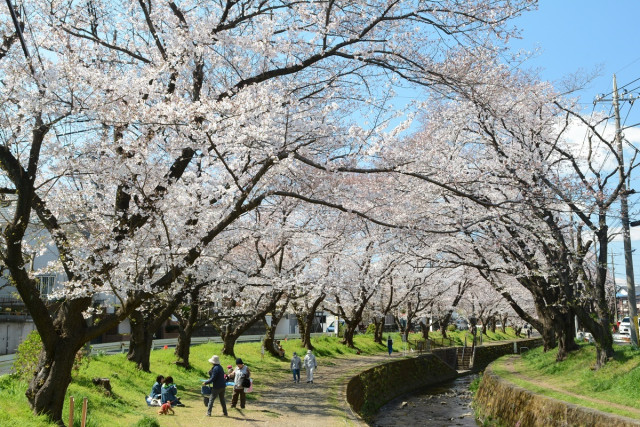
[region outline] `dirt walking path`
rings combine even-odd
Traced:
[[[149,408],[148,415],[159,420],[161,426],[183,427],[200,426],[234,426],[240,423],[253,426],[357,426],[366,425],[355,416],[346,402],[346,384],[349,378],[364,370],[400,357],[397,352],[390,357],[386,355],[359,356],[355,358],[336,358],[325,361],[318,357],[318,371],[314,376],[314,384],[306,384],[306,372],[301,370],[301,383],[295,384],[290,373],[284,372],[276,378],[260,378],[259,367],[252,370],[253,376],[256,382],[255,389],[260,392],[256,400],[247,400],[246,409],[231,409],[230,404],[232,391],[231,387],[227,387],[226,399],[229,416],[224,418],[220,404],[216,400],[212,413],[212,417],[208,417],[201,396],[195,393],[180,393],[185,407],[175,408],[176,416],[157,416],[157,408]]]
[[[561,387],[555,386],[545,381],[528,376],[520,372],[517,365],[518,365],[520,359],[516,356],[512,356],[506,360],[503,366],[508,370],[510,374],[515,376],[534,385],[585,401],[600,405],[612,407],[629,412],[639,419],[640,417],[640,409],[618,404],[614,402],[591,397],[586,395],[574,393]]]

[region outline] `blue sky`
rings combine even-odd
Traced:
[[[540,49],[539,54],[525,65],[541,69],[542,77],[549,80],[556,81],[581,69],[589,71],[601,68],[601,76],[584,90],[585,101],[591,102],[592,95],[611,92],[612,74],[616,72],[619,86],[640,77],[640,35],[637,30],[640,23],[640,0],[615,0],[606,2],[601,0],[540,0],[538,10],[527,13],[517,19],[516,24],[522,31],[522,39],[514,40],[510,43],[515,48],[531,50]]]
[[[612,89],[612,74],[616,74],[619,88],[639,78],[635,83],[626,87],[636,94],[640,94],[640,18],[640,0],[615,0],[606,2],[601,0],[540,0],[538,10],[527,13],[517,19],[516,24],[521,30],[521,38],[510,43],[515,50],[522,49],[530,51],[538,50],[537,54],[522,66],[526,68],[538,68],[542,78],[556,82],[580,70],[588,72],[598,70],[600,75],[591,82],[579,95],[590,113],[591,103],[596,95],[602,93],[609,94]],[[622,242],[616,241],[610,245],[615,258],[615,270],[618,285],[624,285],[624,263]],[[634,275],[637,288],[640,283],[640,226],[632,230],[634,253]],[[640,123],[640,99],[632,107],[627,103],[620,108],[627,126]],[[640,219],[640,200],[630,200],[632,207],[632,219]],[[640,193],[640,175],[632,186]],[[598,108],[609,110],[611,104],[600,104]]]

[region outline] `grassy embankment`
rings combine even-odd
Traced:
[[[494,372],[512,383],[537,393],[578,405],[633,418],[640,418],[640,390],[637,386],[640,382],[640,351],[628,346],[615,346],[615,357],[600,370],[594,370],[595,360],[595,348],[592,344],[581,343],[579,351],[571,353],[563,362],[555,362],[556,351],[543,352],[541,348],[531,350],[518,359],[510,361],[506,358],[502,358],[493,365]]]
[[[89,403],[87,426],[109,426],[130,425],[155,426],[155,409],[149,409],[144,400],[158,374],[171,375],[178,386],[179,396],[189,406],[203,406],[199,391],[200,379],[206,378],[211,365],[206,361],[214,354],[221,355],[221,343],[193,346],[190,359],[194,367],[189,371],[175,365],[173,349],[153,351],[151,357],[151,374],[136,370],[123,354],[104,356],[93,356],[74,373],[72,382],[67,392],[67,397],[63,414],[68,414],[68,397],[74,396],[76,404],[76,417],[74,425],[78,425],[82,399],[87,396]],[[0,376],[0,425],[7,427],[38,426],[53,426],[43,417],[37,417],[32,414],[24,394],[28,384],[12,376]],[[250,401],[260,399],[260,391],[289,379],[289,363],[267,355],[261,360],[260,343],[238,343],[235,348],[236,354],[253,370],[256,383],[256,392],[246,395]],[[338,358],[357,357],[356,350],[347,348],[334,337],[322,337],[313,340],[321,365],[329,367],[341,362]],[[373,354],[386,351],[386,346],[373,343],[372,335],[357,335],[354,342],[363,354]],[[90,382],[95,377],[110,378],[114,395],[109,397]],[[298,339],[281,342],[288,357],[295,351],[302,355],[304,351]],[[513,339],[514,335],[510,330],[507,334],[498,333],[485,336],[485,342],[493,340]],[[463,342],[465,332],[457,331],[448,335],[457,343]],[[396,352],[402,349],[399,334],[391,334]],[[234,359],[230,357],[221,357],[222,366],[234,365]],[[430,334],[432,338],[440,338],[438,332]],[[420,339],[417,333],[409,339]],[[335,396],[330,400],[337,405]],[[69,415],[64,415],[65,424]]]

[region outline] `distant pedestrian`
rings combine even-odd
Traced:
[[[530,338],[531,336],[531,328],[528,328],[527,331],[527,337]]]
[[[393,349],[393,341],[390,335],[389,335],[387,340],[387,344],[389,356],[391,356]]]
[[[293,352],[293,356],[291,360],[291,368],[293,375],[293,379],[294,383],[299,383],[300,381],[300,371],[302,362],[296,352]]]
[[[218,355],[213,355],[209,362],[213,364],[212,368],[209,372],[209,379],[202,384],[207,385],[211,385],[212,392],[208,403],[207,416],[211,416],[213,405],[216,397],[219,397],[224,416],[228,416],[225,399],[225,386],[226,388],[225,374],[223,369],[220,365],[220,361]]]
[[[233,373],[231,373],[229,377],[234,379],[234,389],[232,399],[231,407],[235,409],[239,398],[240,400],[240,406],[243,410],[246,404],[246,400],[245,389],[250,387],[250,372],[247,366],[243,362],[241,358],[236,358],[236,368]]]
[[[307,383],[313,383],[313,374],[317,367],[317,364],[316,359],[311,350],[308,350],[306,355],[304,359],[304,365],[307,375]]]

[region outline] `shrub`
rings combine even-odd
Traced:
[[[25,381],[30,381],[36,373],[39,356],[42,350],[42,342],[37,330],[33,330],[27,337],[18,347],[16,351],[16,355],[13,366],[15,374]],[[89,364],[89,357],[83,350],[79,350],[75,357],[73,369],[76,373],[81,366]]]
[[[159,421],[146,415],[138,421],[135,425],[135,427],[160,427]]]
[[[447,328],[448,331],[452,332],[456,331],[457,328],[455,324],[450,324],[452,325],[448,325]]]
[[[375,324],[371,323],[367,326],[366,332],[364,333],[369,334],[374,334],[375,330]]]
[[[37,368],[38,359],[42,348],[42,342],[38,332],[34,330],[27,337],[17,348],[16,355],[13,366],[14,372],[23,380],[28,380],[32,379]]]

